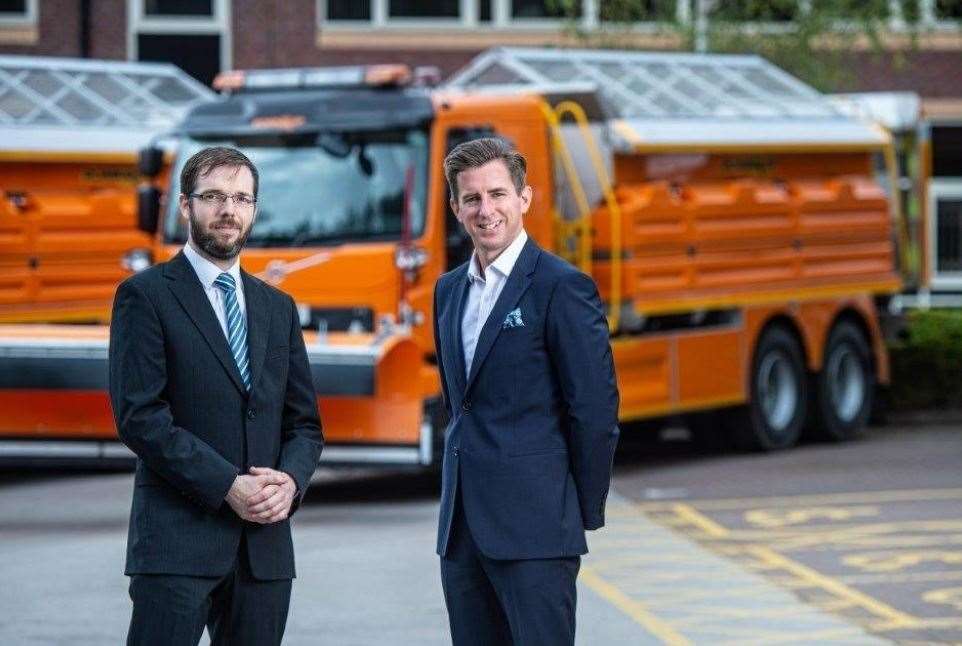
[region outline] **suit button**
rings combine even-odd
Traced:
[[[456,446],[453,450],[453,454],[455,457],[459,456],[459,448],[457,447]]]
[[[470,411],[471,409],[471,404],[470,400],[465,399],[462,403],[462,410],[465,411]]]
[[[249,420],[253,420],[256,416],[256,411],[253,409],[249,409],[247,413],[247,417]]]

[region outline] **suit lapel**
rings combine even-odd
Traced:
[[[449,319],[446,323],[447,328],[445,337],[448,341],[445,348],[446,356],[451,357],[454,364],[453,370],[456,389],[459,395],[463,395],[465,388],[465,367],[461,323],[463,316],[464,308],[469,288],[469,281],[465,265],[465,271],[455,279],[455,283],[452,290],[453,300],[453,305]]]
[[[251,372],[251,390],[255,388],[262,369],[266,353],[268,333],[270,328],[270,311],[267,294],[263,285],[254,279],[246,272],[241,269],[241,275],[244,288],[244,293],[247,315],[249,364]]]
[[[170,280],[169,288],[193,323],[198,329],[213,353],[222,365],[240,392],[246,396],[247,392],[234,359],[230,351],[226,338],[200,281],[186,257],[180,252],[165,265],[164,274]]]
[[[534,269],[540,250],[530,237],[524,246],[509,276],[505,285],[483,327],[478,340],[473,359],[471,369],[465,388],[465,393],[469,390],[495,341],[499,335],[508,312],[515,308],[519,300],[531,284],[530,276]]]

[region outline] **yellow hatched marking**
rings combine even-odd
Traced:
[[[750,637],[753,643],[778,644],[803,643],[807,644],[816,643],[824,643],[828,640],[835,644],[844,644],[838,639],[851,638],[864,642],[866,635],[862,630],[856,627],[848,627],[846,628],[836,628],[788,634],[784,633],[767,633],[763,635],[754,632]],[[741,640],[720,642],[718,646],[743,646],[746,642]]]
[[[962,551],[955,551],[940,550],[925,552],[880,552],[855,554],[844,557],[843,563],[850,567],[860,569],[866,572],[889,573],[917,566],[925,563],[934,562],[949,565],[962,565]]]
[[[817,520],[842,521],[858,517],[870,517],[879,515],[879,508],[875,506],[842,507],[836,506],[820,506],[789,510],[773,509],[755,509],[745,512],[744,518],[749,524],[767,529],[801,525]]]
[[[962,488],[947,488],[943,489],[897,490],[887,490],[863,492],[852,492],[833,494],[804,494],[789,496],[742,498],[711,499],[686,502],[704,510],[730,510],[746,508],[755,508],[778,507],[790,505],[846,504],[944,500],[958,499],[962,503]],[[643,511],[671,510],[679,501],[637,502],[637,506]]]
[[[889,622],[889,625],[900,628],[912,628],[917,626],[919,619],[898,610],[850,587],[841,582],[794,561],[764,546],[750,546],[745,549],[761,561],[789,572],[801,579],[809,581],[826,591],[831,593],[840,598],[849,599],[856,605]]]
[[[887,584],[902,583],[945,582],[962,580],[962,571],[952,571],[948,572],[932,572],[897,574],[865,574],[845,576],[838,576],[839,580],[847,584],[855,585],[862,584],[883,583]]]
[[[692,525],[696,526],[712,538],[725,538],[729,536],[729,530],[697,511],[694,507],[681,503],[673,505],[673,509],[677,515]]]
[[[675,630],[668,624],[650,612],[644,605],[628,596],[618,588],[603,579],[590,567],[582,567],[580,579],[594,591],[645,628],[668,646],[686,646],[692,643],[689,640]]]

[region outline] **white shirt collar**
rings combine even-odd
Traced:
[[[213,284],[217,277],[225,272],[212,262],[202,256],[188,242],[182,250],[193,267],[204,288],[208,290],[213,288]],[[241,281],[239,260],[235,259],[234,263],[226,272],[234,278],[236,287],[241,289]]]
[[[496,259],[489,265],[487,269],[494,269],[504,277],[509,276],[521,253],[528,237],[523,227],[512,243],[502,251]],[[478,267],[476,252],[472,252],[468,270],[468,276],[470,281],[483,280]]]

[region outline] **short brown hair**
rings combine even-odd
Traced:
[[[492,161],[500,160],[505,164],[516,190],[520,194],[526,184],[526,160],[509,142],[500,138],[482,138],[459,144],[448,154],[444,161],[444,170],[451,192],[452,198],[457,202],[458,196],[457,177],[460,172],[472,168],[478,168]]]
[[[237,149],[217,146],[205,148],[196,153],[187,160],[180,174],[180,185],[182,194],[189,196],[193,193],[199,177],[208,175],[213,169],[224,166],[233,167],[248,167],[253,177],[253,191],[255,199],[258,194],[259,180],[258,171],[249,158]]]

